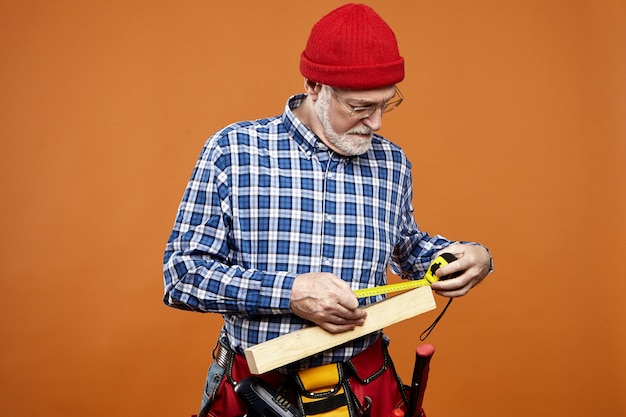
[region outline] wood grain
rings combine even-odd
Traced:
[[[307,327],[251,347],[245,350],[245,355],[251,372],[255,374],[261,374],[342,344],[399,322],[437,308],[431,287],[422,287],[401,294],[363,308],[368,312],[365,324],[351,331],[335,334],[330,333],[317,326]]]

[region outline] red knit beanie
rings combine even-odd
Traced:
[[[317,22],[313,27],[305,49],[301,54],[300,69],[303,76],[313,81],[339,88],[356,90],[373,89],[396,84],[404,79],[404,61],[399,52],[396,39],[392,30],[372,8],[361,4],[347,4],[332,11]]]

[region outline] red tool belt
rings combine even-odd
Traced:
[[[408,403],[405,390],[408,388],[402,384],[396,372],[384,341],[380,337],[372,346],[346,362],[319,367],[320,373],[314,367],[292,375],[284,375],[275,370],[258,376],[293,404],[298,406],[304,415],[357,417],[362,416],[389,416],[394,409],[400,408],[405,410]],[[251,376],[246,360],[243,355],[237,354],[219,342],[215,354],[216,362],[226,370],[217,388],[209,394],[208,401],[201,412],[199,417],[240,417],[247,413],[246,406],[233,391],[237,382]],[[328,385],[325,381],[333,381],[333,376],[329,377],[329,368],[337,368],[336,384]]]

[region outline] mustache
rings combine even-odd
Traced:
[[[361,127],[363,128],[356,128],[351,130],[346,133],[350,134],[369,135],[370,135],[373,133],[372,129],[365,127]]]

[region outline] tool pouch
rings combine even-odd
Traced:
[[[364,410],[363,415],[371,415],[372,417],[389,416],[394,409],[405,409],[408,402],[406,391],[407,387],[402,383],[396,371],[392,360],[388,352],[386,343],[380,337],[370,348],[354,357],[345,363],[345,367],[349,383],[351,395],[355,400],[356,404],[367,406],[369,401],[369,409]]]
[[[198,416],[203,417],[242,416],[247,413],[247,407],[236,394],[233,387],[240,381],[252,375],[250,371],[244,356],[236,354],[219,341],[213,353],[216,365],[223,371],[209,374],[212,380],[207,385],[211,387],[204,395],[206,396],[204,405]],[[274,371],[271,371],[259,376],[274,389],[282,391],[281,386],[285,380],[285,376]]]
[[[298,399],[299,406],[306,416],[335,417],[342,417],[355,416],[354,407],[351,402],[349,387],[343,373],[342,365],[335,363],[307,369],[298,372],[294,377],[299,394]]]

